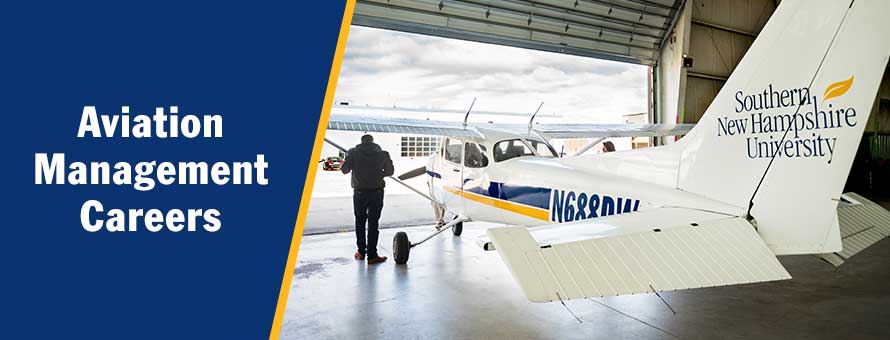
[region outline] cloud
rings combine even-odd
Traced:
[[[478,98],[476,108],[480,110],[532,112],[541,100],[545,102],[544,112],[583,117],[598,121],[620,121],[622,114],[646,111],[647,67],[624,63],[509,47],[354,26],[350,31],[336,95],[338,101],[347,101],[356,105],[391,106],[451,109],[465,108],[474,97]]]

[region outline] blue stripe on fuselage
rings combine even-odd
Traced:
[[[487,188],[477,187],[466,188],[463,190],[485,196],[507,201],[526,205],[543,209],[549,209],[551,189],[536,187],[511,185],[495,182],[491,182]]]
[[[491,181],[487,187],[478,186],[463,188],[464,191],[488,197],[538,208],[550,211],[550,218],[552,222],[563,223],[638,211],[641,200],[628,197],[619,197],[603,194],[579,192],[571,190],[563,190],[529,186],[513,185]],[[441,178],[440,174],[430,171],[426,171],[430,176]],[[472,179],[464,179],[464,185]]]

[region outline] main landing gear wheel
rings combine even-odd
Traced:
[[[404,232],[397,232],[393,239],[393,251],[394,261],[398,264],[404,264],[408,261],[410,252],[411,244],[406,233]]]
[[[463,226],[463,222],[460,222],[455,224],[451,227],[453,235],[456,236],[460,236],[462,233]]]

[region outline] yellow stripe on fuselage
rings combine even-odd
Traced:
[[[450,192],[461,197],[483,204],[487,205],[540,220],[549,221],[549,211],[547,210],[507,201],[474,193],[451,187],[446,186],[445,189]]]

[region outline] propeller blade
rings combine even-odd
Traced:
[[[426,168],[427,167],[424,166],[417,168],[404,173],[398,176],[397,178],[401,180],[405,180],[409,179],[426,174]]]

